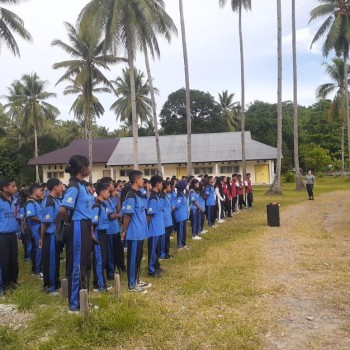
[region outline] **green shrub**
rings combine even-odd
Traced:
[[[291,183],[295,182],[295,176],[294,172],[293,172],[289,170],[289,172],[288,170],[284,177],[284,181],[287,183]]]

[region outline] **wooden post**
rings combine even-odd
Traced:
[[[114,290],[116,297],[118,297],[119,298],[121,294],[120,281],[120,275],[118,274],[114,274]]]
[[[87,289],[83,289],[79,291],[80,303],[80,314],[83,319],[84,319],[88,318],[89,312],[88,296],[88,292]]]
[[[62,279],[61,284],[61,292],[63,297],[67,299],[68,297],[68,280],[66,279]]]

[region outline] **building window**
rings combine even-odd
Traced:
[[[145,169],[144,171],[144,175],[147,176],[152,176],[157,174],[157,169]]]
[[[128,177],[131,170],[127,169],[121,169],[120,172],[120,176],[123,177]]]
[[[64,177],[64,172],[62,171],[55,171],[51,172],[51,171],[47,173],[47,175],[48,179],[53,178],[63,179]]]
[[[213,168],[211,167],[196,167],[195,166],[194,171],[196,175],[203,174],[212,174],[213,172]]]
[[[239,173],[240,171],[240,167],[238,166],[220,166],[220,173],[223,174],[230,174]]]

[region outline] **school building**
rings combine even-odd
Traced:
[[[206,173],[213,176],[224,175],[230,176],[234,173],[242,173],[241,132],[226,132],[220,133],[192,134],[192,162],[193,174],[197,175]],[[99,139],[93,140],[93,182],[104,176],[109,176],[115,179],[128,179],[128,172],[133,169],[133,141],[132,136],[118,139]],[[250,132],[246,130],[245,134],[246,154],[246,171],[250,173],[253,184],[271,184],[274,177],[274,165],[277,155],[277,149],[252,139]],[[71,155],[80,154],[88,157],[88,140],[74,140],[69,146],[40,156],[29,161],[27,165],[40,165],[43,169],[43,181],[45,182],[52,177],[59,178],[63,183],[68,183],[69,175],[63,171]],[[169,135],[160,137],[162,167],[164,178],[175,175],[179,178],[187,174],[186,164],[187,160],[187,135]],[[139,137],[139,168],[148,178],[157,173],[156,145],[154,136]]]

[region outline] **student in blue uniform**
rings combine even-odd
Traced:
[[[107,231],[107,261],[106,265],[107,279],[112,281],[114,278],[114,274],[117,267],[120,272],[126,272],[126,268],[124,262],[124,253],[123,244],[121,240],[121,226],[119,222],[121,215],[117,211],[118,203],[119,199],[118,194],[118,189],[112,183],[112,191],[110,191],[110,197],[103,202],[106,204],[109,223]]]
[[[146,212],[144,207],[142,195],[140,190],[143,186],[143,173],[137,170],[132,170],[129,174],[129,178],[131,186],[122,205],[124,231],[122,237],[126,239],[127,249],[127,263],[128,287],[130,292],[136,292],[147,293],[146,288],[150,286],[150,285],[139,280],[140,269],[143,253],[143,244],[145,239],[148,239],[148,229],[147,225]]]
[[[29,196],[28,190],[27,189],[23,189],[19,191],[17,199],[17,218],[19,229],[20,234],[20,238],[22,242],[24,250],[24,261],[31,261],[31,237],[30,230],[26,222],[25,215],[25,205]]]
[[[61,196],[63,189],[62,183],[59,179],[52,178],[47,181],[47,188],[49,193],[42,202],[41,239],[40,237],[39,246],[42,250],[42,262],[44,286],[45,291],[51,294],[56,294],[60,286],[59,272],[60,268],[60,253],[55,234],[60,203],[57,197]]]
[[[2,295],[6,289],[16,286],[19,272],[18,255],[18,246],[16,233],[18,229],[18,226],[15,215],[14,201],[13,197],[17,191],[17,188],[14,179],[8,177],[0,180],[0,260],[0,295]]]
[[[70,174],[72,177],[70,181],[60,207],[60,214],[68,231],[66,251],[67,258],[68,298],[70,312],[78,312],[80,308],[79,297],[79,291],[82,289],[88,289],[91,270],[91,252],[92,248],[91,225],[91,220],[92,212],[90,196],[84,182],[84,178],[90,175],[89,161],[85,156],[77,155],[73,155],[70,159],[66,167],[65,172]]]
[[[200,214],[199,222],[200,228],[200,233],[203,234],[207,233],[207,230],[204,230],[205,215],[206,207],[205,202],[206,198],[205,191],[205,180],[203,180],[199,182],[199,192],[198,203],[201,209]]]
[[[107,206],[105,202],[109,197],[110,193],[109,184],[105,182],[100,182],[95,185],[97,197],[92,209],[92,227],[94,240],[93,247],[93,263],[94,279],[93,283],[94,287],[94,291],[99,292],[107,291],[107,285],[104,271],[107,263],[107,230],[109,226],[109,222],[107,210],[108,210]]]
[[[162,185],[163,181],[162,177],[158,175],[155,175],[151,177],[150,181],[152,189],[149,196],[147,214],[148,229],[149,233],[148,244],[148,275],[151,277],[160,277],[162,270],[160,266],[159,260],[161,244],[161,238],[165,233],[164,223],[163,221],[161,203],[159,195],[162,189]]]
[[[40,235],[40,231],[42,215],[42,209],[40,201],[43,199],[44,193],[42,186],[37,183],[35,183],[29,187],[29,197],[26,203],[26,208],[25,212],[26,218],[27,223],[31,231],[31,238],[32,248],[31,252],[32,266],[32,273],[41,278],[43,277],[42,271],[41,258],[41,248],[39,247]]]
[[[186,223],[188,219],[188,208],[187,197],[184,192],[186,188],[187,184],[187,180],[182,180],[177,182],[176,186],[177,190],[177,196],[175,202],[175,209],[174,216],[176,224],[177,238],[177,245],[178,249],[186,251],[188,248],[186,242]]]
[[[208,184],[205,189],[206,201],[206,212],[207,216],[208,224],[209,227],[214,226],[215,222],[215,214],[214,212],[216,201],[215,191],[214,186],[215,180],[212,176],[208,176]]]
[[[170,255],[170,239],[173,228],[172,209],[171,199],[169,193],[171,190],[170,181],[163,181],[163,188],[160,194],[160,200],[161,204],[162,214],[165,230],[165,234],[161,238],[161,250],[160,259],[170,259],[174,257]]]
[[[192,179],[189,189],[190,212],[191,225],[192,231],[192,239],[195,240],[200,240],[202,239],[199,235],[201,231],[200,221],[201,213],[202,210],[199,204],[199,181],[196,179]]]

